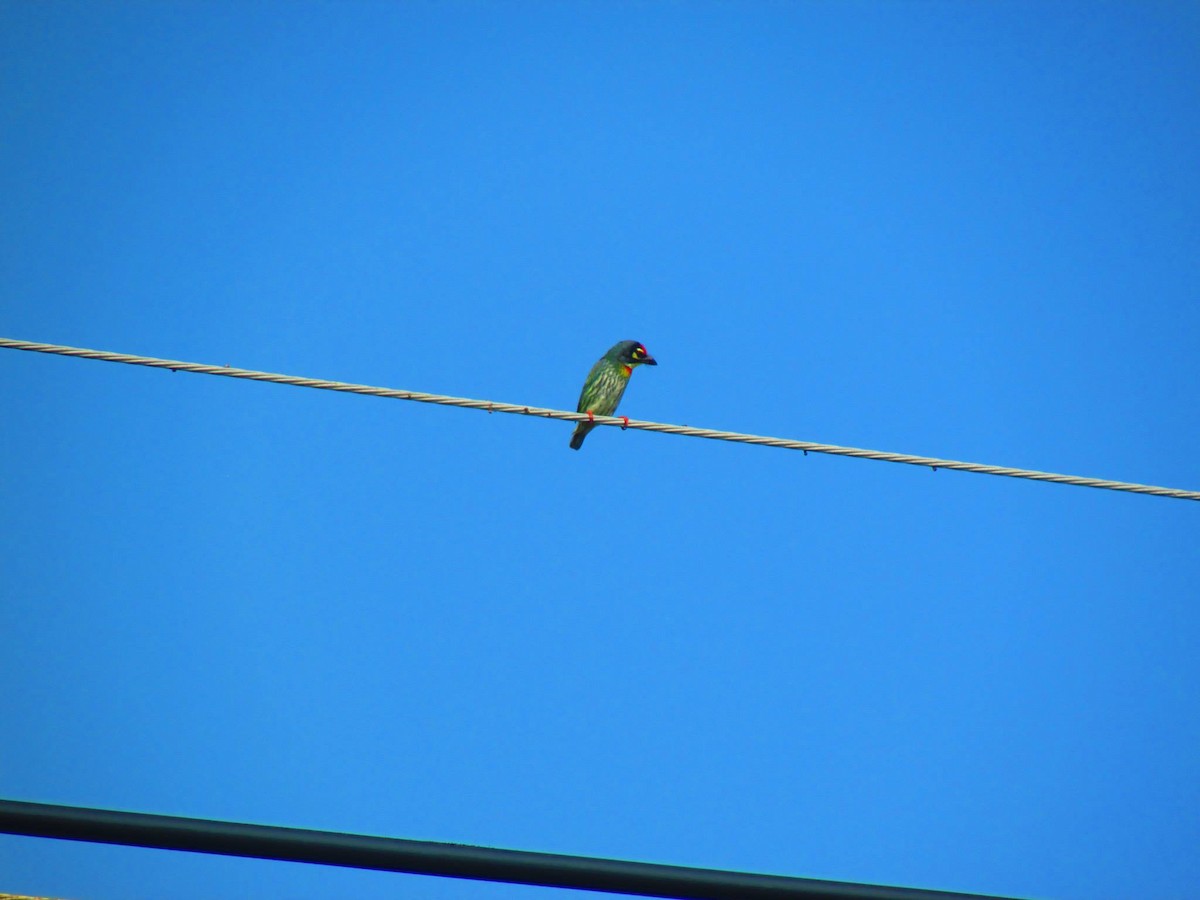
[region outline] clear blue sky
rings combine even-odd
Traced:
[[[0,797],[839,879],[1070,900],[1171,900],[1200,893],[1200,504],[599,428],[575,454],[570,425],[0,350],[3,494]],[[2,3],[0,15],[0,331],[2,336],[570,409],[589,366],[617,339],[642,340],[661,365],[636,372],[621,411],[633,417],[1199,489],[1200,7],[1193,3]],[[0,836],[0,889],[77,898],[397,897],[546,900],[563,892]]]

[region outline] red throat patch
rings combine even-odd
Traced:
[[[623,365],[623,369],[626,377],[630,377],[632,372],[632,366],[628,365]]]

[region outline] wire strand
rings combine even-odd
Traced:
[[[944,469],[1196,501],[1200,501],[1200,492],[1166,487],[882,451],[609,416],[599,416],[540,407],[474,399],[295,376],[223,366],[210,365],[59,345],[24,341],[0,337],[0,348],[4,348],[266,382],[456,407],[571,421],[592,421],[600,425],[803,451],[928,467],[934,470]]]

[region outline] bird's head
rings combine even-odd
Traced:
[[[625,340],[615,345],[605,356],[610,359],[631,368],[640,365],[657,365],[656,360],[648,354],[645,347],[639,342],[631,340]]]

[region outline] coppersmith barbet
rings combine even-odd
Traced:
[[[637,341],[625,340],[614,345],[593,367],[586,378],[578,404],[577,411],[591,415],[611,416],[616,410],[622,398],[634,368],[640,365],[657,365],[656,360],[648,355],[645,347]],[[589,432],[597,426],[592,422],[578,422],[569,446],[578,451]]]

